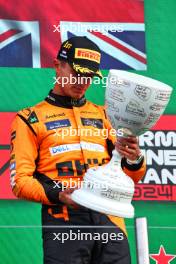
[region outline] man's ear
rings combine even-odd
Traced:
[[[56,57],[53,62],[55,70],[56,69],[57,70],[60,65],[60,62]]]

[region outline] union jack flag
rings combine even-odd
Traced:
[[[111,30],[112,23],[107,23],[101,22],[97,23],[71,22],[64,22],[60,22],[61,29],[69,29],[67,30],[61,30],[61,38],[63,42],[68,38],[75,35],[80,36],[86,36],[97,44],[100,48],[102,53],[101,66],[102,69],[110,69],[114,68],[119,69],[125,69],[146,70],[146,65],[145,42],[145,27],[143,23],[113,23],[113,30]],[[83,32],[81,28],[88,28],[89,30]],[[96,27],[96,31],[92,30]]]
[[[81,35],[86,36],[97,44],[100,48],[102,52],[101,69],[110,69],[114,68],[121,69],[125,69],[146,70],[145,37],[144,12],[143,1],[139,0],[109,0],[107,4],[101,2],[101,0],[97,0],[95,5],[94,0],[87,0],[87,4],[86,8],[82,9],[85,5],[85,0],[80,0],[78,3],[73,0],[50,0],[52,1],[43,0],[43,4],[46,8],[41,8],[41,2],[37,0],[23,0],[23,5],[26,9],[15,8],[12,14],[11,9],[14,4],[13,0],[6,1],[2,0],[3,4],[0,13],[0,67],[31,67],[35,68],[46,67],[52,67],[52,62],[56,55],[61,42],[74,35]],[[16,5],[20,7],[20,0],[16,0]],[[59,26],[61,31],[54,30]],[[84,30],[80,30],[78,25],[84,28]]]
[[[37,68],[41,66],[40,59],[40,44],[39,27],[39,23],[34,21],[20,21],[1,19],[0,24],[0,67],[30,67]]]

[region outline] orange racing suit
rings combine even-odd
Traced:
[[[110,135],[107,139],[103,131],[110,131],[111,126],[107,118],[103,107],[94,104],[88,101],[84,97],[78,100],[74,100],[68,97],[60,96],[55,94],[51,91],[45,100],[33,107],[27,108],[17,113],[12,125],[11,137],[12,141],[11,146],[11,183],[13,192],[17,197],[41,203],[48,206],[48,212],[52,212],[50,206],[59,204],[59,193],[62,188],[54,188],[56,182],[62,183],[67,181],[71,178],[76,181],[81,180],[88,168],[97,165],[101,165],[110,161],[112,148],[117,137]],[[143,161],[137,165],[130,165],[122,158],[122,169],[137,183],[145,173],[145,162]],[[115,223],[125,232],[124,220],[119,217],[108,216]]]
[[[124,232],[126,232],[123,218],[112,216],[108,216],[85,209],[75,212],[59,201],[59,193],[62,189],[62,184],[69,183],[70,178],[77,182],[82,179],[87,169],[93,166],[101,165],[109,162],[116,137],[109,133],[112,128],[107,118],[103,107],[94,104],[88,101],[84,97],[78,100],[74,100],[68,97],[60,96],[55,94],[51,91],[45,100],[33,107],[27,108],[18,112],[12,124],[11,139],[11,162],[10,166],[11,174],[11,183],[13,192],[17,197],[33,201],[42,203],[42,225],[63,225],[66,223],[81,225],[86,223],[106,225],[114,225]],[[103,253],[99,245],[94,252],[100,252],[100,262],[97,262],[97,256],[95,256],[95,263],[106,263],[106,258],[113,260],[107,263],[120,263],[129,264],[130,258],[127,239],[117,247],[114,243],[107,245],[107,253]],[[61,242],[59,248],[55,242],[51,238],[52,233],[43,228],[44,250],[44,255],[45,263],[67,263],[62,259],[62,255],[67,256],[68,252]],[[123,169],[136,183],[141,179],[145,172],[145,163],[143,159],[138,165],[129,165],[123,157],[121,164]],[[80,253],[87,245],[89,253],[93,244],[80,244],[79,241],[70,245],[80,249]],[[79,257],[70,255],[68,263],[91,263],[89,262],[80,262]],[[117,254],[121,262],[117,262],[117,255],[112,256],[111,250]],[[90,259],[90,253],[85,257]],[[50,262],[54,257],[56,261]],[[71,244],[71,241],[66,242]]]

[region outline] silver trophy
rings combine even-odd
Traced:
[[[108,77],[105,97],[105,101],[107,106],[107,114],[112,126],[116,131],[117,137],[127,137],[131,135],[138,136],[144,133],[152,127],[158,120],[163,113],[169,101],[172,91],[171,87],[163,83],[147,77],[132,73],[119,70],[110,70]],[[114,149],[112,158],[108,164],[101,166],[88,169],[84,177],[83,183],[80,189],[76,190],[72,193],[72,198],[76,203],[96,211],[111,215],[128,218],[134,217],[134,209],[131,203],[134,192],[134,183],[132,179],[124,173],[121,167],[121,158],[117,151]]]

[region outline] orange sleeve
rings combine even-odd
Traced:
[[[22,119],[17,115],[14,120],[11,127],[11,160],[10,164],[11,176],[11,183],[13,192],[17,197],[29,200],[46,204],[51,204],[46,195],[43,187],[37,179],[35,179],[34,175],[36,167],[35,163],[37,159],[38,155],[38,147],[37,137],[33,128],[29,126],[23,121],[26,121]]]
[[[122,165],[123,171],[135,182],[133,183],[137,183],[144,177],[146,170],[146,163],[144,158],[139,164],[129,165],[128,165],[125,160],[125,162],[124,163],[122,158]]]

